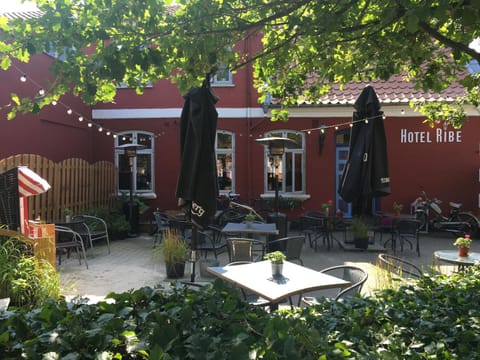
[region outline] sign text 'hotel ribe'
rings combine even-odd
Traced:
[[[400,129],[400,142],[403,143],[462,143],[462,130],[445,130],[437,128],[430,131],[410,131],[406,129]]]

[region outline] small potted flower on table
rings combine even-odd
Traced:
[[[400,216],[400,214],[403,209],[403,204],[399,204],[396,202],[394,202],[393,207],[393,211],[394,209],[395,216]]]
[[[264,259],[269,260],[271,261],[272,267],[272,275],[274,278],[278,278],[282,276],[283,270],[283,264],[286,259],[286,258],[285,254],[280,251],[273,251],[275,252],[271,252],[264,255]]]
[[[454,246],[458,246],[458,255],[461,257],[468,257],[471,244],[472,240],[469,234],[466,234],[465,237],[458,237],[453,244]]]
[[[257,216],[253,213],[251,212],[247,214],[244,217],[245,222],[247,226],[247,228],[252,228],[253,226],[253,222],[255,221],[256,217]]]

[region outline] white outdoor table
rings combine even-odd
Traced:
[[[283,268],[283,276],[279,278],[273,278],[271,262],[267,260],[247,264],[219,267],[210,267],[206,270],[213,275],[247,290],[271,302],[271,309],[274,310],[278,308],[278,303],[291,296],[317,290],[335,288],[343,288],[349,286],[351,283],[342,279],[305,267],[296,264],[285,260]]]
[[[278,235],[279,233],[275,223],[252,223],[250,228],[246,223],[238,223],[228,222],[221,231],[227,235],[230,234],[236,234],[259,235]]]
[[[458,254],[458,250],[439,250],[434,252],[434,259],[439,260],[452,264],[457,265],[459,270],[463,270],[466,266],[470,266],[480,264],[480,253],[476,252],[472,252],[470,251],[468,257],[460,257]]]

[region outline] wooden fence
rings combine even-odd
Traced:
[[[84,160],[77,158],[70,158],[58,163],[37,155],[29,154],[20,154],[0,160],[0,174],[16,166],[27,166],[41,176],[51,185],[51,189],[45,193],[29,197],[29,219],[39,218],[47,223],[64,219],[63,209],[70,208],[74,214],[81,213],[89,209],[99,207],[111,207],[116,198],[117,180],[117,169],[113,163],[105,161],[90,164]]]

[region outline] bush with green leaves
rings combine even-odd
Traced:
[[[303,359],[476,359],[480,351],[480,310],[478,306],[478,294],[480,290],[480,270],[472,267],[463,273],[446,276],[427,276],[393,289],[381,290],[371,297],[357,297],[341,302],[326,300],[315,306],[293,310],[282,310],[272,313],[244,302],[233,288],[216,279],[213,285],[194,290],[177,284],[171,288],[145,288],[121,294],[109,294],[112,303],[102,302],[91,305],[80,303],[74,305],[52,301],[35,310],[20,309],[0,314],[0,359],[60,359]]]

